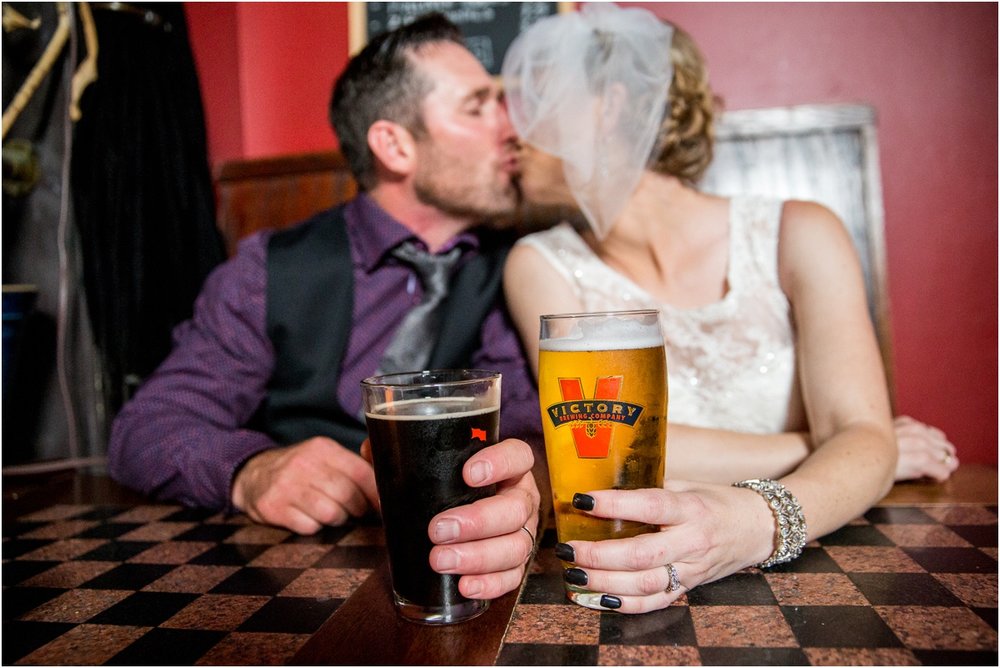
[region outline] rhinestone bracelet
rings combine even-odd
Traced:
[[[775,518],[775,549],[768,559],[758,564],[758,568],[766,568],[791,561],[800,555],[806,543],[806,523],[799,501],[781,484],[771,479],[751,479],[732,484],[734,487],[747,488],[759,493],[768,504]]]

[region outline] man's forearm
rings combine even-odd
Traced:
[[[231,510],[230,488],[235,470],[252,455],[276,445],[266,434],[245,429],[226,430],[206,424],[186,415],[152,415],[140,405],[128,407],[114,424],[108,450],[109,473],[119,482],[154,498],[177,501],[186,505],[222,510]]]

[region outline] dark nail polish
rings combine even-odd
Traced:
[[[622,604],[621,600],[617,597],[610,595],[602,595],[600,602],[600,606],[610,609],[619,609]]]
[[[572,585],[584,586],[588,584],[589,579],[586,572],[578,568],[572,568],[565,570],[563,575],[566,582]]]
[[[563,561],[570,562],[575,562],[575,551],[573,547],[564,543],[558,543],[555,547],[555,553],[556,557]]]
[[[593,510],[595,506],[595,499],[587,494],[575,493],[572,502],[572,506],[577,509],[587,511]]]

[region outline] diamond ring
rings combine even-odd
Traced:
[[[669,583],[666,591],[669,593],[678,590],[682,587],[676,568],[671,562],[665,565],[669,575]]]

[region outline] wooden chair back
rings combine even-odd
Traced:
[[[343,157],[338,151],[293,154],[257,159],[233,160],[220,164],[215,174],[217,201],[217,220],[230,254],[234,253],[238,240],[261,229],[280,229],[305,219],[317,212],[353,197],[357,191],[357,186]]]

